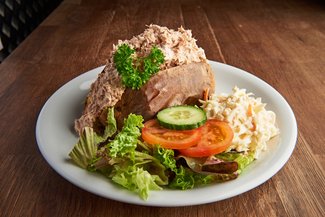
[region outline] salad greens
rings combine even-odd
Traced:
[[[97,151],[97,143],[95,142],[97,137],[95,132],[94,132],[92,128],[88,127],[85,127],[85,128],[77,143],[72,150],[69,155],[72,160],[79,166],[82,168],[86,169],[96,155]]]
[[[97,144],[98,144],[105,141],[109,137],[110,137],[116,132],[117,128],[116,121],[114,115],[114,108],[109,108],[107,114],[107,125],[102,136],[97,135],[92,128],[88,127],[85,127],[85,128],[79,139],[77,143],[72,150],[69,155],[72,160],[79,166],[82,168],[87,168],[93,160],[93,159],[96,155],[98,149]]]
[[[238,168],[237,173],[240,174],[250,163],[254,161],[255,158],[253,157],[255,156],[254,152],[249,152],[246,154],[235,152],[225,152],[223,153],[222,153],[215,155],[215,157],[225,161],[234,161],[238,163]]]
[[[223,153],[214,156],[213,160],[204,158],[193,158],[182,156],[177,156],[174,150],[162,148],[159,144],[152,146],[140,140],[141,136],[141,130],[143,126],[143,117],[139,115],[131,114],[124,120],[124,124],[122,129],[118,131],[114,114],[114,108],[109,108],[107,114],[107,125],[102,136],[98,134],[91,128],[86,127],[69,155],[73,162],[82,168],[92,172],[99,172],[117,184],[122,186],[131,191],[136,193],[143,199],[147,199],[151,190],[162,190],[164,185],[169,188],[186,190],[201,185],[205,185],[210,183],[227,181],[236,178],[248,164],[254,160],[253,154],[246,154],[234,152]],[[231,165],[236,164],[235,168],[227,173],[211,172],[202,169],[205,165],[209,165],[213,164],[223,168],[224,162],[231,162]]]
[[[123,129],[116,135],[115,139],[108,143],[107,145],[107,149],[109,153],[109,155],[113,158],[122,157],[129,154],[132,159],[134,159],[134,153],[137,146],[138,139],[141,135],[141,130],[140,130],[143,126],[143,120],[142,116],[131,114],[130,114],[126,120],[125,120]]]

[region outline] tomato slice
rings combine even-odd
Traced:
[[[213,119],[209,119],[206,123],[202,128],[202,134],[201,139],[196,146],[185,149],[179,150],[182,155],[193,157],[205,157],[217,154],[222,152],[226,150],[231,144],[234,135],[232,130],[228,123],[220,121]]]
[[[195,145],[200,141],[201,137],[201,129],[199,128],[191,130],[172,130],[164,128],[160,126],[156,119],[154,119],[146,122],[142,130],[142,136],[143,140],[150,144],[158,144],[165,148],[174,149],[183,149],[188,148]]]

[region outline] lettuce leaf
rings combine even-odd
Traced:
[[[107,140],[108,138],[113,136],[116,132],[117,131],[117,127],[116,120],[114,114],[114,107],[110,107],[112,108],[108,108],[107,115],[107,117],[106,126],[104,130],[104,134],[101,136],[101,140],[98,142],[103,142]]]
[[[161,190],[160,185],[168,185],[168,178],[165,173],[166,168],[162,165],[159,161],[149,154],[134,150],[134,153],[129,153],[125,154],[121,157],[112,158],[111,162],[113,162],[113,170],[109,175],[114,182],[121,185],[129,190],[134,192],[138,194],[142,199],[147,199],[150,191],[153,190]]]
[[[141,129],[143,126],[143,118],[141,115],[129,114],[129,115],[125,121],[124,120],[124,125],[121,131],[116,135],[115,139],[107,144],[107,150],[109,151],[109,155],[112,157],[122,156],[130,152],[132,156],[137,146],[138,140],[141,134]]]
[[[167,168],[171,169],[172,171],[176,170],[176,161],[174,157],[174,151],[170,149],[166,149],[161,147],[158,145],[157,144],[154,148],[153,155],[155,159],[156,159],[160,162]]]
[[[166,168],[171,169],[169,170],[173,172],[172,178],[168,186],[168,187],[176,189],[183,189],[181,190],[191,189],[195,186],[206,184],[208,184],[214,181],[215,180],[212,176],[205,174],[198,173],[197,171],[194,171],[189,168],[184,167],[181,165],[177,165],[177,162],[174,156],[174,151],[170,149],[166,149],[159,146],[156,146],[153,153],[153,156],[161,162]]]
[[[166,168],[156,159],[154,157],[147,153],[140,152],[135,150],[133,154],[129,153],[122,156],[124,157],[117,157],[112,159],[110,163],[113,163],[113,169],[110,174],[106,174],[116,183],[121,185],[129,190],[134,192],[138,194],[143,199],[147,199],[150,191],[153,190],[161,190],[160,185],[168,185],[168,178],[165,173]]]
[[[98,150],[98,144],[105,141],[110,137],[114,135],[117,130],[116,119],[115,121],[114,112],[114,108],[108,108],[107,115],[107,124],[104,131],[104,135],[103,136],[99,136],[93,129],[89,127],[85,127],[77,142],[72,150],[69,154],[70,158],[80,167],[85,169],[89,169],[94,162],[96,158],[97,148]]]
[[[138,140],[141,135],[141,129],[143,126],[143,117],[139,115],[131,114],[125,119],[122,130],[118,133],[112,141],[108,142],[105,148],[105,152],[102,152],[102,158],[97,160],[97,163],[94,164],[96,170],[96,166],[99,166],[97,170],[112,179],[112,181],[138,194],[143,199],[147,199],[150,191],[153,190],[159,190],[163,189],[159,185],[168,185],[168,178],[165,173],[166,167],[162,165],[158,159],[150,155],[150,148]]]
[[[252,153],[244,154],[243,154],[237,157],[235,160],[238,164],[238,168],[237,173],[239,174],[243,172],[243,170],[255,160],[254,155],[254,153],[250,152]]]
[[[170,188],[180,189],[184,190],[193,188],[195,183],[195,180],[193,175],[194,173],[189,170],[190,169],[184,168],[182,165],[174,170],[175,174],[175,176],[174,178],[169,185]]]
[[[238,164],[238,168],[237,173],[239,174],[243,172],[243,170],[255,160],[254,156],[254,152],[243,153],[233,152],[225,152],[227,153],[223,153],[215,155],[216,158],[221,159],[227,161],[236,161]]]
[[[160,185],[167,185],[168,183],[168,177],[166,173],[166,167],[157,159],[153,156],[147,153],[136,151],[135,152],[135,156],[134,165],[141,167],[148,171],[151,174],[158,177],[155,178],[155,182]]]
[[[152,175],[147,171],[140,167],[133,166],[129,166],[125,168],[118,166],[120,165],[115,165],[114,169],[115,169],[116,174],[112,177],[112,180],[120,185],[121,185],[131,191],[138,193],[139,196],[143,199],[147,199],[151,190],[160,190],[162,189],[156,182],[159,177],[155,175]]]
[[[85,127],[83,132],[80,137],[77,143],[69,154],[70,158],[79,166],[82,168],[86,169],[96,155],[97,151],[97,145],[98,137],[97,135],[92,128],[88,127]]]

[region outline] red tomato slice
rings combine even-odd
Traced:
[[[212,119],[209,119],[206,123],[202,128],[202,134],[201,139],[197,145],[189,148],[180,150],[180,153],[183,155],[193,157],[205,157],[217,154],[222,152],[226,150],[231,144],[234,135],[232,130],[230,126],[225,122],[220,121]]]
[[[147,121],[144,125],[144,127],[142,130],[142,136],[143,140],[150,144],[158,144],[165,148],[174,149],[183,149],[188,148],[197,144],[201,138],[201,129],[199,128],[192,130],[172,130],[161,127],[158,122],[154,119],[155,120],[151,120]]]

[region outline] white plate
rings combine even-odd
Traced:
[[[135,194],[117,186],[99,174],[87,172],[71,163],[68,159],[68,154],[77,140],[73,130],[73,121],[80,116],[83,106],[83,102],[88,91],[91,83],[97,78],[97,74],[102,71],[103,67],[99,67],[89,71],[75,78],[63,86],[52,95],[45,104],[40,113],[37,121],[36,132],[37,143],[42,154],[52,168],[69,181],[83,189],[98,195],[115,200],[135,204],[153,206],[182,206],[208,203],[218,201],[238,195],[254,188],[268,180],[282,168],[289,158],[295,146],[297,135],[297,126],[294,114],[285,99],[273,88],[265,82],[249,73],[234,67],[228,65],[210,61],[211,66],[215,74],[217,84],[216,87],[216,93],[230,93],[232,88],[237,85],[240,88],[245,88],[249,92],[254,92],[256,97],[262,97],[263,102],[267,103],[267,109],[273,110],[277,115],[277,122],[281,133],[279,138],[275,143],[271,145],[268,151],[263,154],[259,160],[253,162],[237,179],[227,182],[184,191],[176,190],[172,190],[152,191],[147,201],[142,200]]]

